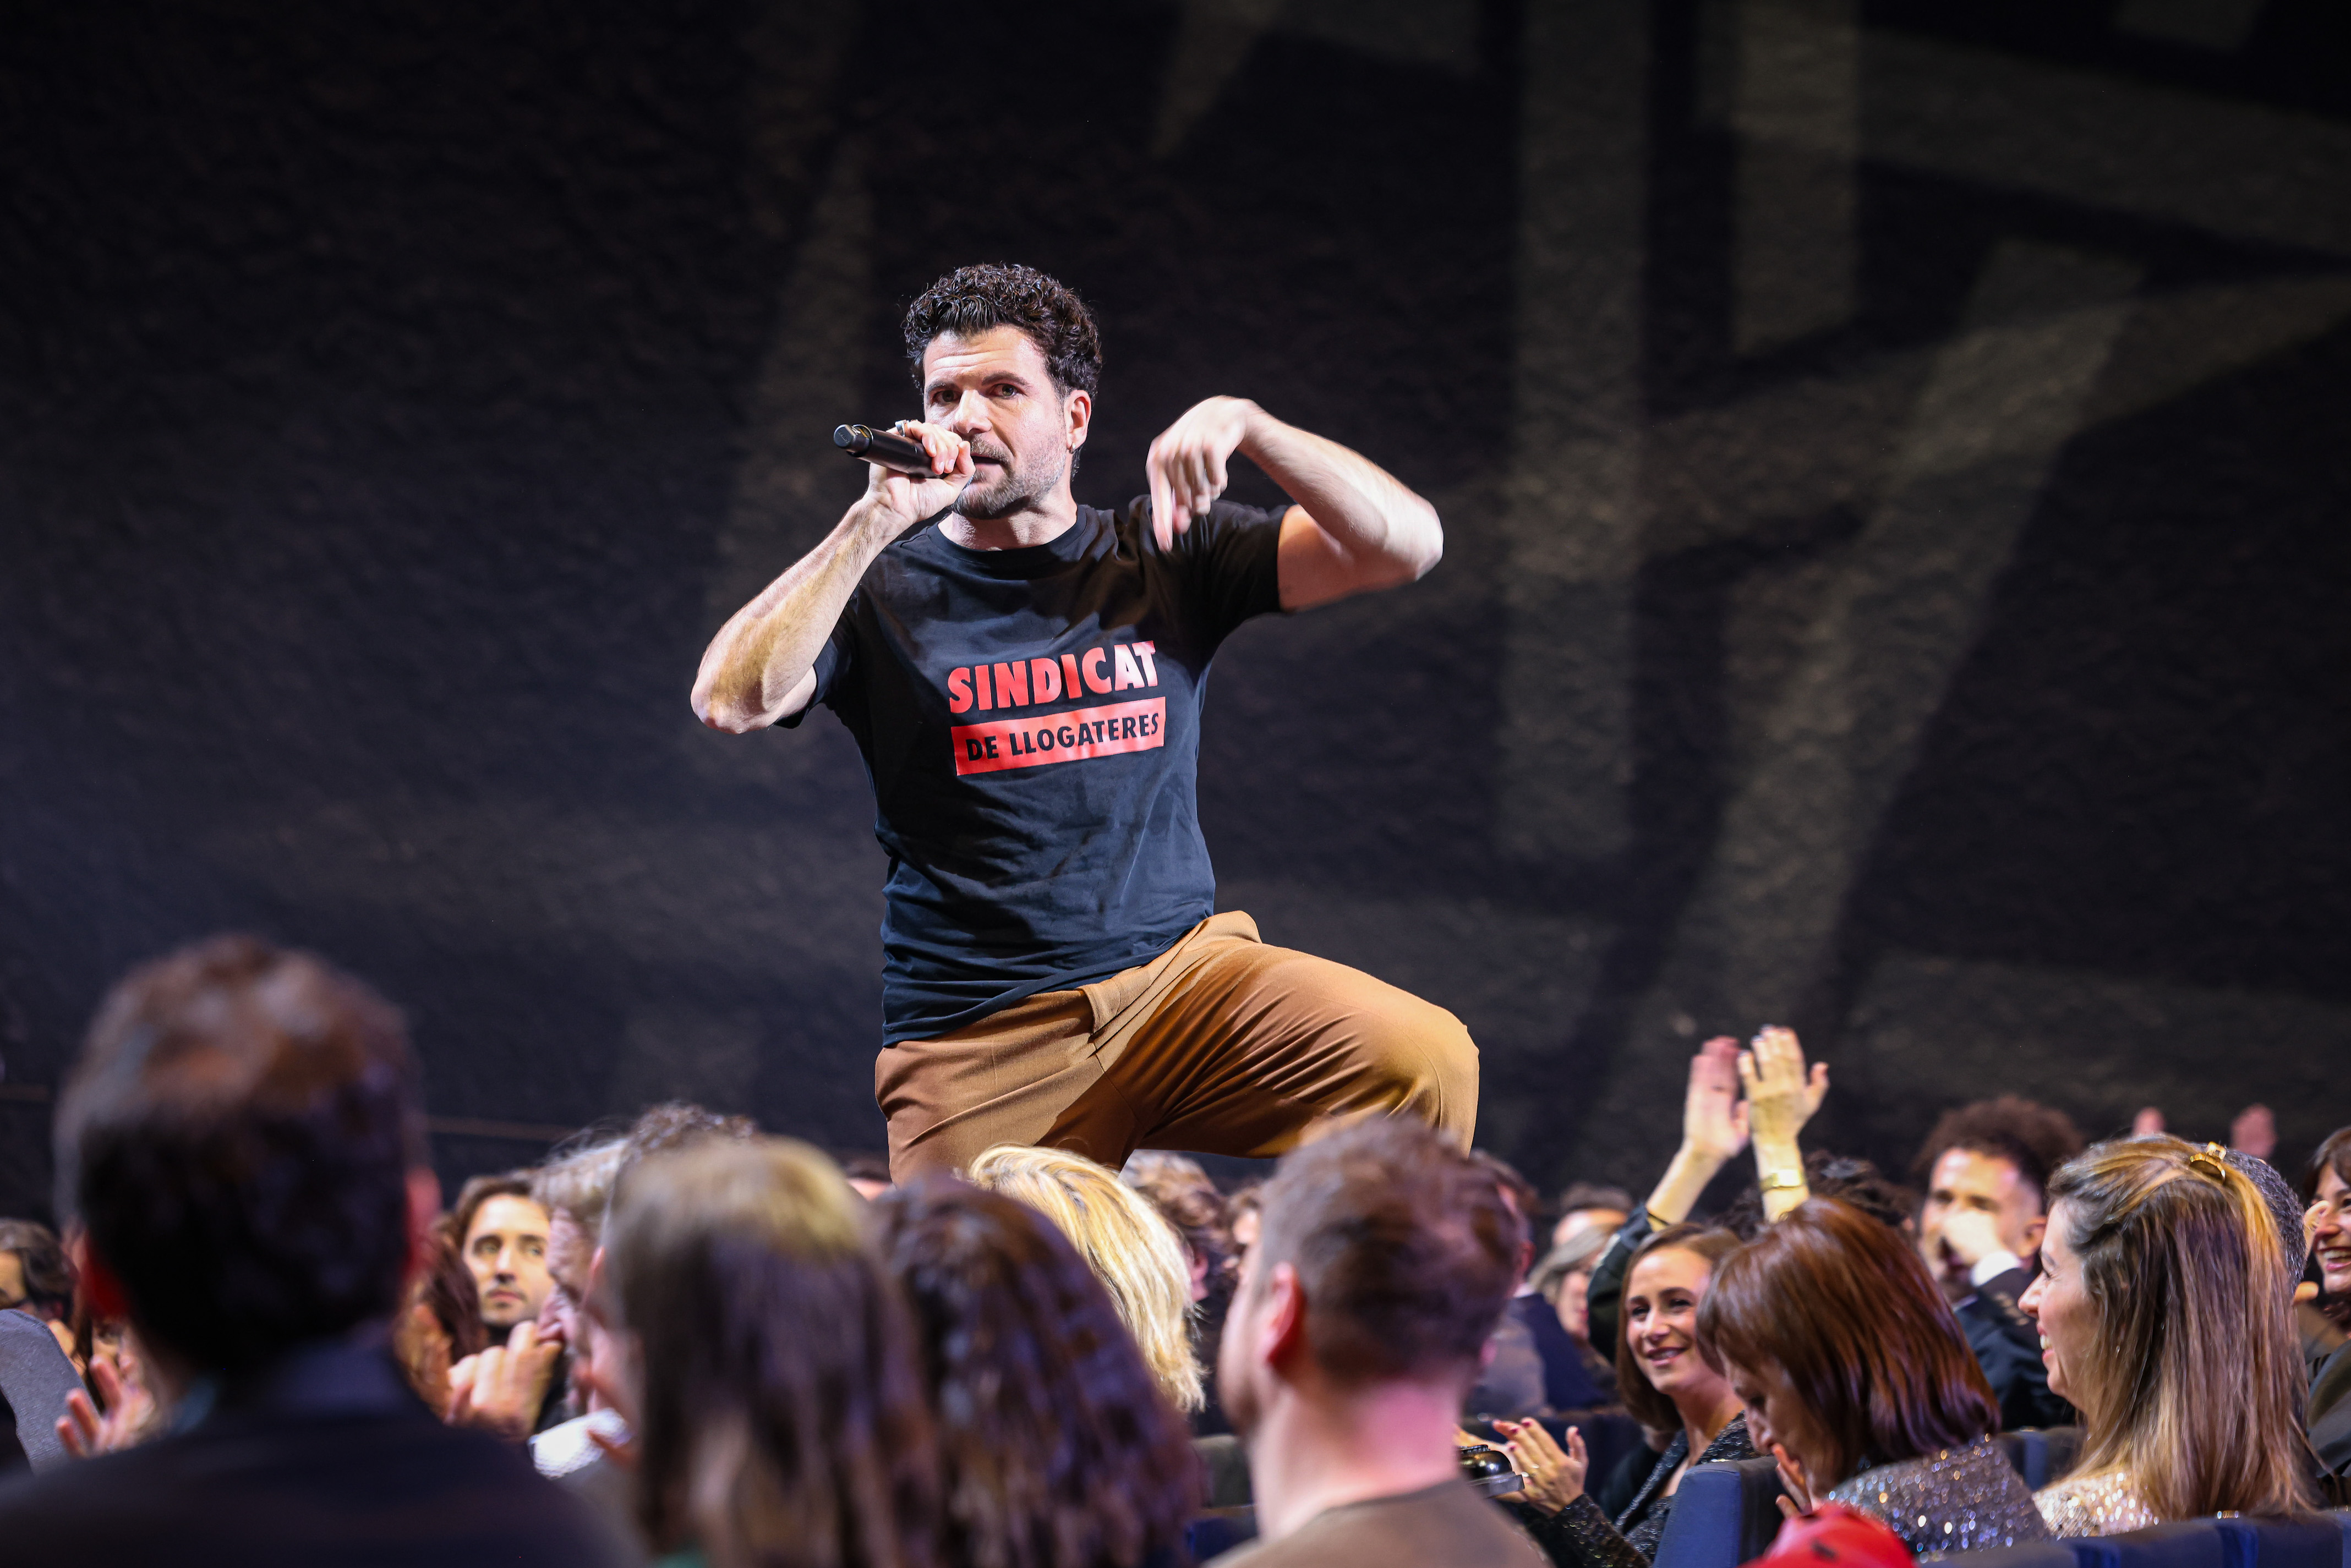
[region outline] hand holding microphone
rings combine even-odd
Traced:
[[[900,523],[900,531],[937,516],[948,509],[974,474],[969,444],[950,431],[916,421],[904,421],[890,429],[846,424],[837,427],[833,437],[836,446],[847,455],[870,464],[868,498],[881,503]]]

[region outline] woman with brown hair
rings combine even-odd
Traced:
[[[599,1312],[616,1303],[616,1372],[634,1432],[638,1514],[648,1541],[679,1563],[736,1568],[928,1568],[938,1562],[939,1501],[935,1443],[921,1378],[921,1348],[902,1297],[863,1234],[863,1205],[824,1154],[790,1139],[705,1141],[646,1159],[622,1177],[608,1223]]]
[[[1998,1405],[1949,1308],[1916,1251],[1896,1230],[1840,1200],[1809,1199],[1726,1262],[1698,1313],[1698,1330],[1706,1355],[1729,1379],[1744,1407],[1752,1440],[1779,1459],[1792,1518],[1823,1496],[1884,1521],[1917,1553],[1949,1553],[2046,1539],[2047,1532],[2028,1491],[1997,1443]]]
[[[1578,1430],[1571,1427],[1564,1453],[1538,1422],[1498,1422],[1516,1466],[1529,1476],[1521,1499],[1530,1511],[1528,1528],[1555,1563],[1642,1568],[1654,1557],[1678,1486],[1691,1464],[1754,1458],[1738,1397],[1725,1378],[1698,1352],[1696,1332],[1701,1304],[1719,1267],[1740,1245],[1729,1231],[1686,1224],[1665,1229],[1642,1244],[1626,1271],[1616,1359],[1618,1382],[1626,1408],[1651,1431],[1674,1433],[1625,1508],[1612,1521],[1584,1490],[1587,1451]]]
[[[2217,1511],[2289,1515],[2311,1506],[2301,1412],[2303,1367],[2294,1330],[2289,1253],[2260,1187],[2220,1148],[2158,1136],[2101,1143],[2060,1169],[2052,1183],[2041,1274],[2018,1304],[2039,1323],[2051,1389],[2082,1410],[2086,1438],[2075,1472],[2035,1499],[2058,1536],[2103,1535]]]
[[[2351,1127],[2330,1134],[2311,1159],[2301,1195],[2307,1205],[2304,1225],[2320,1273],[2320,1310],[2340,1328],[2351,1315]],[[2351,1502],[2351,1344],[2321,1343],[2305,1345],[2310,1380],[2307,1417],[2310,1441],[2317,1455],[2323,1485],[2337,1506]]]
[[[1187,1524],[1201,1500],[1201,1471],[1183,1419],[1166,1400],[1119,1318],[1110,1296],[1070,1243],[1045,1217],[1010,1198],[935,1176],[884,1193],[875,1203],[880,1251],[913,1308],[937,1426],[946,1513],[944,1559],[968,1568],[1129,1568],[1179,1560]]]

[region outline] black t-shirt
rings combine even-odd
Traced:
[[[877,801],[876,836],[890,857],[884,921],[884,1044],[945,1033],[1029,994],[1090,982],[1155,956],[1214,910],[1214,876],[1197,819],[1195,788],[1200,713],[1210,661],[1223,639],[1245,619],[1279,608],[1277,550],[1281,514],[1218,502],[1164,554],[1153,539],[1147,498],[1114,513],[1081,506],[1074,524],[1048,544],[1009,550],[969,551],[929,528],[893,543],[872,564],[816,661],[817,696],[846,723],[862,753]]]

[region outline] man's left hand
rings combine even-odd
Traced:
[[[1149,450],[1146,469],[1151,491],[1154,535],[1160,550],[1168,550],[1196,517],[1207,515],[1211,504],[1225,492],[1228,483],[1228,461],[1243,441],[1250,418],[1259,411],[1256,403],[1245,399],[1217,396],[1195,405],[1154,441]]]

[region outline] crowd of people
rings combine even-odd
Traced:
[[[533,1168],[472,1179],[446,1204],[427,1157],[417,1071],[395,1012],[360,981],[307,954],[225,937],[135,971],[106,1000],[57,1108],[62,1238],[29,1220],[0,1226],[0,1541],[23,1562],[655,1563],[682,1568],[1156,1568],[1191,1562],[1646,1568],[1692,1466],[1758,1459],[1775,1470],[1790,1532],[1865,1528],[1917,1559],[2224,1514],[2294,1517],[2344,1501],[2351,1463],[2351,1127],[2323,1143],[2298,1189],[2268,1165],[2260,1116],[2222,1145],[2189,1143],[2151,1127],[2088,1145],[2062,1113],[2009,1096],[1954,1108],[1933,1127],[1906,1186],[1865,1162],[1803,1146],[1830,1081],[1785,1029],[1707,1043],[1691,1063],[1679,1142],[1650,1192],[1579,1182],[1551,1203],[1512,1167],[1410,1116],[1334,1118],[1258,1183],[1228,1192],[1183,1155],[1144,1151],[1117,1171],[1063,1149],[1006,1145],[909,1180],[687,1104],[574,1137]],[[2071,1462],[2036,1491],[2001,1438],[2037,1428]],[[1744,1157],[1754,1175],[1718,1213],[1698,1207]]]

